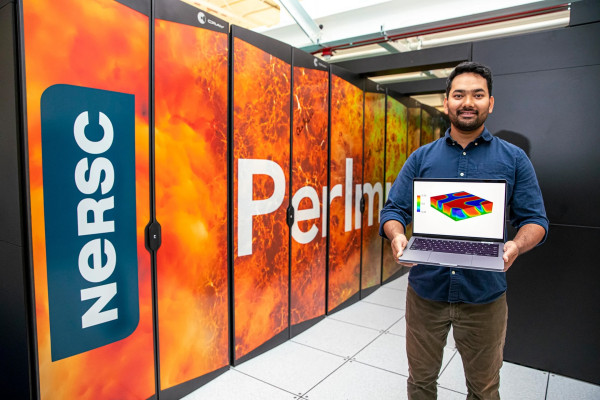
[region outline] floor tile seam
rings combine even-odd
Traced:
[[[349,359],[350,356],[346,356],[334,353],[330,351],[324,350],[320,348],[315,347],[304,343],[294,341],[294,339],[290,339],[290,341],[295,343],[312,349],[317,350],[323,353],[329,354],[340,358],[343,359]]]
[[[454,353],[450,359],[442,369],[438,375],[438,379],[439,379],[448,367],[452,361],[459,353],[457,349],[454,349],[453,351]]]
[[[390,329],[397,323],[405,317],[403,316],[397,320],[392,323],[386,328],[375,328],[371,326],[362,325],[358,323],[346,321],[338,319],[332,317],[330,318],[339,322],[345,322],[349,324],[361,327],[377,330],[381,332],[386,331]]]
[[[365,326],[364,325],[360,325],[350,322],[334,318],[333,316],[328,316],[328,318],[326,319],[332,320],[346,324],[354,326],[356,326],[376,331],[381,332],[381,329],[374,328]]]
[[[557,373],[548,371],[546,370],[537,370],[540,371],[545,372],[550,376],[548,377],[562,378],[574,381],[583,384],[592,386],[600,389],[600,385],[595,384],[587,381],[581,380]],[[524,365],[523,366],[528,368],[532,368],[533,367],[528,367]],[[519,365],[521,364],[516,364],[512,363],[515,365]]]
[[[356,356],[368,347],[385,334],[386,334],[386,331],[378,331],[380,332],[379,335],[372,340],[350,357],[350,359],[355,359]]]
[[[548,371],[546,383],[546,388],[544,398],[544,400],[547,400],[548,396],[549,387],[550,375],[551,375]]]
[[[350,362],[354,362],[368,367],[373,368],[391,373],[407,378],[408,378],[408,375],[382,367],[367,363],[368,362],[361,361],[354,358],[348,361]]]
[[[389,287],[390,286],[383,286],[378,289],[379,290],[386,290],[401,291],[406,291],[404,292],[408,291],[405,289]]]
[[[390,331],[391,327],[386,330],[386,334],[387,334],[398,337],[405,338],[406,338],[406,335],[401,334],[392,332]],[[457,351],[457,348],[455,347],[446,345],[444,348],[445,349],[452,351]]]
[[[327,379],[334,374],[339,370],[345,365],[349,363],[352,359],[349,357],[345,357],[345,361],[337,368],[330,373],[306,391],[307,392],[302,393],[302,398],[304,398],[313,390]]]
[[[372,306],[376,306],[381,307],[386,309],[397,310],[405,311],[405,309],[392,306],[386,304],[376,303],[367,297],[367,298],[360,301],[361,303],[365,303]]]
[[[406,335],[398,334],[400,333],[395,333],[391,332],[391,329],[397,324],[401,321],[406,318],[406,314],[405,314],[397,321],[389,327],[386,330],[387,333],[395,336],[406,337]]]
[[[241,371],[234,368],[236,367],[231,367],[231,369],[235,369],[236,371],[241,373],[261,382],[282,390],[295,396],[297,396],[297,400],[307,400],[304,396],[311,390],[328,377],[334,373],[350,360],[351,360],[351,356],[343,356],[327,351],[302,343],[294,342],[294,343],[320,352],[326,354],[339,358],[340,364],[332,370],[330,372],[326,372],[325,376],[321,379],[313,386],[307,391],[303,393],[298,392],[298,393],[291,392],[291,391],[276,385],[265,380],[257,377],[247,372]]]
[[[466,394],[468,393],[464,392],[454,389],[450,388],[440,384],[437,384],[438,388],[442,388],[449,391],[462,395],[468,395]]]
[[[388,309],[398,310],[398,308],[384,304],[376,303],[372,301],[369,301],[368,297],[364,299],[362,299],[358,302],[352,305],[351,307],[353,307],[362,303],[368,304],[369,305],[373,305],[381,307]],[[337,313],[333,314],[331,316],[337,315]],[[405,310],[403,309],[402,309],[403,311]]]
[[[406,335],[404,335],[396,333],[391,332],[390,330],[393,326],[393,325],[389,327],[389,328],[382,332],[382,336],[384,334],[390,335],[401,338],[406,338]],[[455,352],[457,351],[457,348],[456,347],[448,346],[444,346],[444,349]]]
[[[382,287],[382,288],[394,290],[398,291],[402,291],[407,292],[407,289],[405,288],[401,288],[389,287],[386,286]]]
[[[540,372],[548,374],[557,375],[557,374],[552,373],[549,371],[542,369],[530,366],[527,365],[509,361],[503,360],[503,365],[509,364],[510,365],[517,367],[521,367],[536,371],[536,372]]]
[[[283,391],[290,394],[290,395],[297,396],[302,399],[302,394],[300,393],[294,393],[288,390],[278,386],[274,384],[264,380],[245,372],[239,370],[234,367],[232,369],[237,372],[257,381],[272,387]]]
[[[392,306],[386,304],[376,303],[372,301],[368,301],[367,299],[363,300],[362,301],[367,303],[381,306],[397,310],[400,310],[405,311],[405,306],[404,304],[403,306],[404,308],[400,308]]]
[[[385,330],[386,332],[392,334],[389,331],[397,324],[404,319],[405,319],[405,315],[404,315],[401,317],[392,324]]]
[[[387,334],[388,334],[399,337],[406,338],[406,335],[404,335],[396,333],[390,332],[388,328]]]

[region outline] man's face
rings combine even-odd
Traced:
[[[494,103],[494,98],[489,95],[486,79],[479,75],[474,73],[464,73],[455,77],[452,83],[448,98],[444,100],[444,109],[454,127],[461,131],[467,133],[478,130],[484,123],[487,118],[488,114],[492,112]]]

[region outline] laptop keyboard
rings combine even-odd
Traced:
[[[410,248],[411,250],[432,251],[447,253],[461,254],[494,257],[498,257],[498,244],[493,243],[471,242],[454,241],[450,240],[436,239],[416,238]]]

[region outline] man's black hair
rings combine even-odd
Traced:
[[[492,72],[488,66],[474,62],[464,62],[455,67],[455,68],[447,78],[446,96],[448,99],[453,79],[457,76],[464,73],[473,73],[477,74],[486,79],[488,88],[488,92],[491,97],[492,95],[492,87],[493,81],[492,76]]]

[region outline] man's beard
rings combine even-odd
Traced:
[[[449,117],[450,120],[453,125],[460,130],[465,131],[472,131],[476,130],[482,126],[487,118],[487,113],[480,115],[478,111],[473,109],[463,109],[461,110],[457,110],[456,114],[450,114]],[[476,117],[466,121],[459,118],[460,114],[465,111],[474,112]]]

